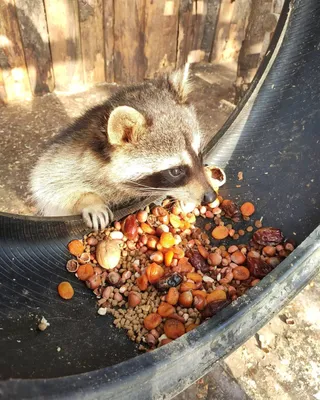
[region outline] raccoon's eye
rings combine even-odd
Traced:
[[[185,170],[182,168],[178,168],[180,167],[176,168],[175,168],[168,170],[169,176],[170,174],[173,178],[177,178],[185,174]]]

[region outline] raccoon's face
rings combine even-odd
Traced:
[[[139,99],[135,108],[128,106],[120,106],[114,109],[110,115],[108,123],[108,138],[114,149],[112,153],[111,162],[109,166],[113,172],[114,182],[119,190],[126,192],[132,196],[163,196],[170,195],[184,202],[205,203],[212,202],[216,197],[205,176],[202,162],[200,130],[194,109],[185,103],[187,87],[183,79],[183,74],[170,76],[166,82],[167,88],[160,80],[160,86],[150,86],[150,93],[144,93]],[[128,104],[133,105],[133,100]]]

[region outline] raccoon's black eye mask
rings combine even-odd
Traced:
[[[188,166],[179,166],[154,173],[144,177],[136,181],[139,184],[155,188],[171,188],[183,186],[189,182],[191,178],[191,168]]]

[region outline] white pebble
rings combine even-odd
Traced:
[[[137,272],[134,274],[135,278],[139,278],[140,276],[141,275]]]
[[[214,280],[214,279],[210,277],[205,275],[204,277],[203,275],[203,281],[206,282],[212,282],[213,284]]]
[[[220,281],[221,277],[221,273],[220,272],[217,276],[217,281]]]
[[[119,290],[119,292],[123,294],[124,293],[127,291],[127,287],[125,286],[121,286]]]
[[[214,208],[218,207],[220,204],[220,202],[218,198],[215,198],[217,199],[213,202],[208,204],[209,207],[213,209]]]
[[[135,262],[132,263],[133,266],[137,266],[137,268],[140,264],[140,261],[141,260],[137,259],[133,261]]]
[[[187,322],[189,318],[189,314],[185,313],[184,315],[183,313],[183,317],[186,322]]]
[[[181,208],[184,213],[189,213],[193,211],[195,209],[196,205],[197,204],[190,202],[186,202],[188,203],[181,202],[180,204]]]
[[[100,307],[98,310],[98,314],[104,316],[102,315],[106,315],[107,311],[107,309],[103,307]]]
[[[122,240],[124,235],[123,234],[121,231],[112,231],[110,234],[110,238],[114,240]]]
[[[201,214],[205,214],[207,210],[205,206],[201,206],[200,211]]]

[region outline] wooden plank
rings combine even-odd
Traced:
[[[107,82],[114,82],[114,0],[104,0],[104,35],[105,57],[105,76]]]
[[[215,64],[228,65],[229,70],[235,74],[235,80],[237,71],[239,54],[246,32],[251,7],[251,3],[246,0],[239,0],[235,1],[229,0],[222,0],[220,8],[219,16],[213,48],[211,61]]]
[[[252,0],[252,6],[249,18],[249,22],[245,38],[240,52],[239,61],[236,84],[236,100],[238,101],[244,94],[249,87],[268,48],[271,38],[271,34],[273,33],[276,26],[279,15],[274,13],[274,0]],[[278,1],[277,4],[278,9],[280,8],[280,4]]]
[[[189,51],[191,50],[192,36],[193,36],[195,19],[193,11],[194,5],[195,4],[193,0],[180,0],[179,19],[178,47],[177,61],[177,65],[180,69],[186,62],[188,58]]]
[[[79,21],[78,4],[77,0],[44,0],[46,12],[48,28],[53,65],[56,89],[64,91],[73,90],[77,90],[83,86],[83,67],[81,51],[80,38]]]
[[[3,78],[3,74],[1,68],[0,69],[0,104],[6,104],[7,102],[7,96],[6,92]]]
[[[114,3],[114,67],[115,81],[119,83],[127,84],[143,80],[147,69],[147,60],[144,53],[145,35],[144,36],[145,23],[144,16],[145,0],[116,0]]]
[[[80,27],[81,43],[84,73],[84,80],[85,84],[90,85],[105,82],[104,36],[103,25],[103,0],[79,0]]]
[[[145,9],[145,42],[144,51],[147,62],[147,67],[145,75],[146,78],[153,78],[162,73],[172,71],[175,67],[176,63],[178,24],[179,0],[146,0]]]
[[[21,38],[19,28],[16,11],[13,0],[7,0],[5,3],[1,2],[0,5],[0,68],[2,71],[2,80],[4,84],[8,102],[15,99],[31,95],[30,87]]]
[[[207,0],[207,11],[204,26],[204,30],[201,44],[201,48],[204,52],[204,61],[208,62],[210,60],[213,43],[215,35],[219,12],[220,6],[220,0]]]
[[[181,0],[180,6],[179,19],[178,51],[178,59],[177,63],[179,67],[182,67],[187,61],[193,63],[202,61],[205,57],[205,53],[202,48],[202,44],[204,35],[207,16],[208,0]]]
[[[31,89],[34,94],[39,95],[53,91],[54,87],[54,81],[52,64],[46,20],[43,2],[42,0],[15,0],[16,8],[24,50],[25,57],[27,66]]]

